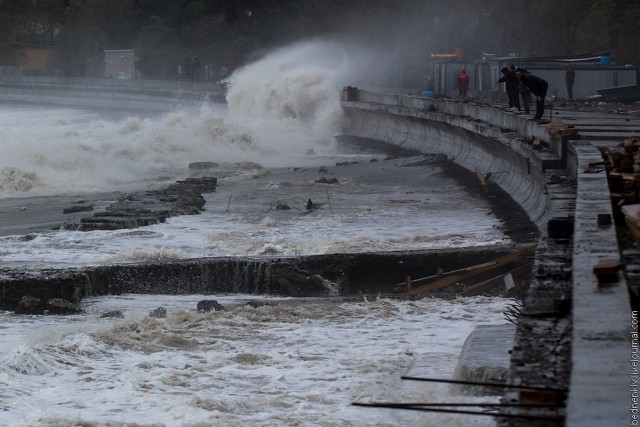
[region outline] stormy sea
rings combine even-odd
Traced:
[[[339,135],[343,120],[338,96],[343,86],[357,82],[366,63],[333,43],[307,42],[276,51],[232,74],[228,81],[227,103],[185,106],[165,114],[138,112],[84,110],[51,106],[0,104],[0,128],[3,148],[0,160],[0,268],[61,268],[220,256],[298,255],[418,250],[510,243],[501,223],[481,195],[471,193],[444,170],[440,157],[424,153],[392,152],[359,140],[357,145]],[[451,378],[465,340],[475,326],[506,323],[503,312],[512,301],[497,297],[406,300],[364,296],[347,302],[323,299],[227,294],[221,295],[127,295],[92,297],[82,301],[85,314],[69,316],[28,316],[0,310],[0,424],[12,426],[493,426],[491,417],[360,407],[353,402],[497,402],[497,396],[464,396],[444,385],[401,381],[403,375]],[[68,220],[61,208],[82,200],[99,212],[123,194],[141,189],[155,189],[196,174],[188,165],[196,162],[210,162],[207,173],[219,179],[216,191],[204,195],[207,202],[203,213],[169,218],[166,223],[126,230],[84,232],[63,230],[54,226]],[[216,299],[226,310],[199,314],[195,307],[201,299]],[[166,318],[148,315],[158,307],[166,308]],[[320,207],[310,213],[304,208],[310,200]],[[102,317],[113,310],[123,313],[123,318]]]

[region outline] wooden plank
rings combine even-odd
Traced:
[[[414,280],[412,287],[407,293],[409,295],[422,295],[451,285],[470,278],[490,270],[507,265],[535,252],[536,246],[529,246],[515,251],[491,261],[457,270],[452,272],[445,272],[441,274],[439,278],[432,282],[421,286],[415,286]]]
[[[500,285],[504,286],[506,291],[510,291],[505,282],[505,278],[512,275],[514,273],[528,267],[519,267],[506,273],[505,273],[468,287],[455,296],[474,296]]]

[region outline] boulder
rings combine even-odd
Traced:
[[[149,317],[158,318],[166,318],[167,314],[167,312],[166,308],[162,307],[159,307],[153,310],[149,313]]]
[[[201,312],[220,311],[225,311],[225,307],[220,304],[215,300],[202,300],[197,303],[197,311],[203,313]]]
[[[110,311],[102,314],[100,317],[101,318],[124,318],[124,317],[123,313],[119,310],[113,310],[115,311]]]
[[[254,308],[256,308],[264,306],[274,306],[270,302],[250,300],[245,303],[244,306],[248,306]]]
[[[24,295],[20,300],[15,310],[15,314],[44,314],[45,307],[45,303],[42,299],[34,297],[29,295]]]
[[[66,300],[61,298],[53,298],[48,300],[45,309],[45,314],[81,314],[85,311],[81,309],[79,305]]]

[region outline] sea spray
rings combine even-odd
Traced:
[[[309,162],[310,153],[329,154],[334,152],[333,136],[339,133],[343,118],[340,102],[340,89],[352,80],[355,55],[336,42],[309,41],[280,49],[234,72],[229,80],[228,105],[210,104],[180,109],[164,115],[152,117],[118,115],[72,109],[4,106],[0,108],[0,128],[3,133],[3,155],[0,161],[0,169],[15,173],[0,175],[0,197],[75,194],[84,192],[125,191],[163,185],[163,180],[183,178],[188,172],[189,162],[208,160],[223,163],[249,161],[258,162],[266,166],[299,166]]]

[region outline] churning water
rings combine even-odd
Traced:
[[[99,211],[110,203],[114,193],[161,187],[189,176],[188,163],[207,160],[219,164],[210,173],[218,178],[218,190],[206,196],[206,211],[200,215],[171,218],[167,223],[133,230],[90,232],[40,230],[27,236],[7,235],[0,237],[1,266],[72,266],[230,255],[282,255],[422,249],[482,245],[506,241],[500,223],[480,197],[468,194],[442,172],[435,158],[419,156],[389,159],[378,152],[344,152],[334,139],[342,123],[338,91],[353,82],[365,59],[332,43],[309,42],[280,50],[236,72],[229,80],[228,105],[205,105],[158,116],[118,114],[60,108],[0,106],[0,129],[3,148],[0,163],[0,216],[30,219],[48,198],[91,200]],[[445,386],[402,383],[401,374],[451,377],[465,338],[475,325],[503,323],[502,311],[509,301],[498,298],[406,301],[376,300],[345,304],[308,302],[302,305],[265,297],[272,305],[256,308],[241,306],[248,296],[213,295],[228,311],[198,315],[194,306],[203,296],[125,296],[86,299],[87,315],[63,317],[16,316],[11,313],[0,313],[0,424],[11,426],[445,426],[494,425],[490,418],[353,407],[351,401],[470,401],[474,399],[452,395]],[[147,313],[160,305],[168,309],[167,319],[149,318]],[[125,312],[123,320],[103,319],[99,315],[112,309]],[[308,198],[325,205],[308,215],[304,208]],[[275,202],[290,204],[288,212],[273,209]],[[320,177],[336,178],[336,184],[317,183]]]
[[[335,426],[493,426],[491,417],[438,414],[351,406],[351,402],[496,402],[496,397],[471,397],[452,394],[446,385],[402,381],[400,376],[451,377],[464,341],[475,325],[502,323],[507,301],[499,298],[474,298],[449,301],[430,300],[410,301],[378,300],[344,304],[309,303],[292,306],[273,298],[265,299],[271,306],[236,307],[249,296],[219,296],[215,298],[230,310],[199,315],[194,309],[201,296],[127,296],[86,300],[88,315],[64,317],[29,317],[6,314],[0,316],[0,421],[9,426]],[[99,314],[115,309],[123,311],[125,320],[101,319]],[[145,315],[159,306],[167,307],[167,319],[155,319]]]

